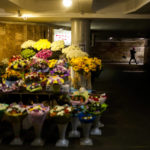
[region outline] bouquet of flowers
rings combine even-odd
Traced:
[[[84,123],[89,123],[93,122],[96,117],[94,117],[96,116],[92,114],[89,110],[89,106],[87,105],[81,105],[80,107],[81,111],[78,116],[80,121]]]
[[[6,71],[4,75],[2,75],[2,77],[4,80],[15,81],[21,78],[21,73],[17,71],[10,69],[6,69]]]
[[[49,111],[49,107],[46,107],[42,104],[33,104],[32,106],[28,106],[28,110],[27,108],[28,112],[28,115],[29,113],[32,122],[36,122],[39,123],[45,119],[46,115]]]
[[[92,102],[98,102],[102,104],[106,101],[107,97],[105,93],[104,93],[100,95],[91,95],[93,94],[89,95],[89,101]]]
[[[8,108],[6,109],[5,114],[10,117],[20,117],[26,115],[27,115],[27,113],[26,106],[24,105],[20,105],[15,103],[11,103],[13,104],[10,104]]]
[[[36,53],[35,50],[31,49],[25,49],[21,51],[21,56],[26,59],[29,58],[33,57]]]
[[[51,45],[51,43],[46,39],[41,39],[34,44],[34,49],[38,50],[39,51],[45,49],[50,49]]]
[[[32,141],[31,145],[38,146],[43,146],[44,144],[43,140],[41,138],[41,134],[42,128],[44,121],[46,118],[46,116],[49,111],[49,107],[46,107],[42,104],[33,104],[33,105],[28,107],[29,120],[32,124],[34,128],[35,132],[35,138],[33,142]]]
[[[71,100],[70,101],[72,105],[84,105],[88,103],[88,99],[89,95],[88,97],[88,91],[85,90],[85,88],[80,88],[79,90],[74,92],[71,97]]]
[[[67,77],[71,74],[70,73],[69,69],[68,69],[65,67],[61,65],[58,65],[50,71],[50,74],[53,75],[58,75],[63,78]]]
[[[53,106],[55,107],[51,109],[50,112],[50,117],[54,119],[56,123],[63,124],[67,123],[67,121],[68,123],[71,117],[72,107],[66,104],[67,105],[59,106],[60,105]]]
[[[1,76],[6,73],[5,72],[5,71],[8,66],[9,61],[8,58],[3,59],[0,63],[0,82],[1,84],[2,80]]]
[[[25,82],[28,82],[26,83],[31,82],[35,82],[40,81],[39,74],[40,73],[34,72],[29,72],[31,73],[26,73],[25,76]]]
[[[96,71],[98,69],[100,70],[102,65],[101,64],[101,60],[97,58],[80,57],[76,58],[72,58],[70,62],[71,66],[72,66],[74,71],[81,72],[85,72],[87,73],[91,71]]]
[[[82,51],[79,47],[71,45],[71,46],[68,47],[62,50],[62,53],[65,54],[68,59],[70,59],[80,57],[88,57],[88,54],[87,53]]]
[[[99,102],[96,102],[92,103],[88,105],[89,107],[88,111],[92,114],[96,116],[96,115],[100,115],[103,107],[102,106]]]
[[[7,109],[6,108],[5,114],[8,118],[11,121],[14,133],[14,138],[10,144],[13,145],[22,145],[23,143],[23,142],[20,137],[20,133],[22,120],[26,117],[27,113],[26,106],[22,104],[18,104],[14,103],[12,105],[11,103]]]
[[[54,59],[48,61],[48,65],[50,69],[54,68],[56,65],[58,60]]]
[[[43,59],[47,59],[51,57],[52,55],[52,51],[47,49],[43,49],[45,50],[42,50],[36,54],[36,57]]]
[[[9,63],[10,63],[16,60],[22,59],[23,58],[19,55],[15,55],[10,58]]]
[[[26,87],[26,91],[27,90],[30,92],[34,92],[43,90],[42,89],[42,88],[41,84],[37,83],[33,83],[29,85]]]
[[[29,41],[25,41],[21,46],[22,49],[26,49],[31,48],[31,50],[34,46],[34,45],[36,42],[32,40],[27,40]]]
[[[25,87],[24,80],[20,79],[20,80],[15,81],[11,84],[5,83],[8,81],[4,81],[4,83],[0,84],[0,90],[4,92],[11,92],[17,90],[21,89],[19,88],[24,88]]]
[[[0,119],[2,117],[4,112],[7,108],[8,106],[8,104],[0,103]]]
[[[31,71],[34,72],[41,72],[45,73],[49,71],[48,61],[43,59],[40,59],[35,57],[35,59],[34,57],[31,61],[30,68],[31,66]]]
[[[23,70],[29,65],[29,61],[27,61],[29,60],[19,59],[14,61],[8,66],[12,69],[17,70],[19,70],[17,71]]]
[[[62,40],[58,40],[60,41],[56,41],[51,44],[51,50],[53,51],[57,51],[62,49],[63,47],[64,49],[64,41]]]
[[[0,103],[0,111],[2,111],[6,110],[6,109],[8,106],[8,104]]]
[[[14,84],[13,84],[10,86],[6,84],[2,83],[4,84],[0,84],[0,90],[3,92],[11,92],[17,89],[16,85]]]
[[[55,76],[49,76],[47,80],[47,85],[51,85],[56,84],[62,85],[64,82],[63,78],[62,78],[57,75]]]

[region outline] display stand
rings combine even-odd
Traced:
[[[16,120],[12,121],[12,124],[15,138],[11,141],[10,145],[18,145],[18,146],[23,144],[23,142],[20,137],[21,121],[19,118]]]
[[[46,113],[42,115],[36,114],[29,114],[29,118],[32,123],[32,124],[34,128],[35,134],[35,138],[33,142],[30,144],[33,146],[43,146],[44,144],[44,142],[41,138],[41,133],[43,124],[46,117],[46,114],[48,113]]]
[[[33,142],[30,144],[33,146],[43,146],[44,144],[44,142],[41,138],[41,133],[43,122],[42,123],[40,122],[38,123],[33,123],[33,125],[35,133],[35,138]]]
[[[101,121],[101,115],[99,118],[98,127],[101,127],[99,128],[104,127],[104,125]]]
[[[72,117],[71,122],[72,126],[72,130],[70,131],[69,136],[71,138],[79,138],[80,137],[80,133],[77,129],[79,122],[79,121],[78,117],[74,116],[76,117]]]
[[[93,123],[93,127],[90,133],[92,135],[102,135],[102,132],[100,128],[99,130],[99,123],[100,115],[96,116],[96,117]]]
[[[93,142],[91,138],[89,137],[90,131],[92,124],[93,123],[82,123],[83,133],[83,139],[80,140],[80,145],[85,145],[92,146],[93,144]]]
[[[65,137],[66,131],[68,124],[69,123],[64,123],[66,124],[57,124],[59,132],[59,139],[56,143],[56,147],[68,147],[69,143],[69,142]]]

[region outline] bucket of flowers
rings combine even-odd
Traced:
[[[28,110],[27,108],[28,112],[29,116],[28,116],[30,121],[32,124],[34,128],[35,132],[35,136],[36,136],[34,141],[30,144],[33,146],[43,146],[44,144],[43,140],[41,138],[41,132],[43,124],[49,111],[49,107],[47,107],[42,104],[34,104],[30,106],[28,106]]]
[[[13,145],[22,145],[23,143],[23,142],[20,137],[20,132],[22,120],[26,117],[24,116],[27,116],[27,113],[26,106],[22,104],[18,104],[14,103],[13,104],[9,104],[11,105],[6,109],[5,114],[9,120],[12,124],[15,138],[14,138],[10,144]]]
[[[59,131],[59,135],[60,139],[56,142],[56,146],[61,147],[68,147],[69,142],[65,137],[66,130],[69,122],[71,118],[72,107],[66,104],[66,105],[61,106],[57,105],[53,107],[50,111],[50,117],[54,120],[58,127]]]

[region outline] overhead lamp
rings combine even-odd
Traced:
[[[142,37],[138,39],[143,40],[145,39]]]
[[[66,7],[70,7],[72,4],[72,0],[63,0],[63,5]]]
[[[113,40],[113,37],[109,37],[109,40]]]
[[[32,17],[32,15],[30,14],[23,14],[21,17],[25,20],[26,20],[30,17]]]

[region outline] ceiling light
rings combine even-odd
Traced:
[[[143,40],[145,39],[142,37],[138,39]]]
[[[26,20],[30,17],[32,17],[32,15],[30,14],[23,14],[21,17],[25,20]]]
[[[72,4],[72,0],[63,0],[63,5],[66,7],[70,7]]]
[[[114,37],[109,37],[109,40],[112,40],[113,38]]]

